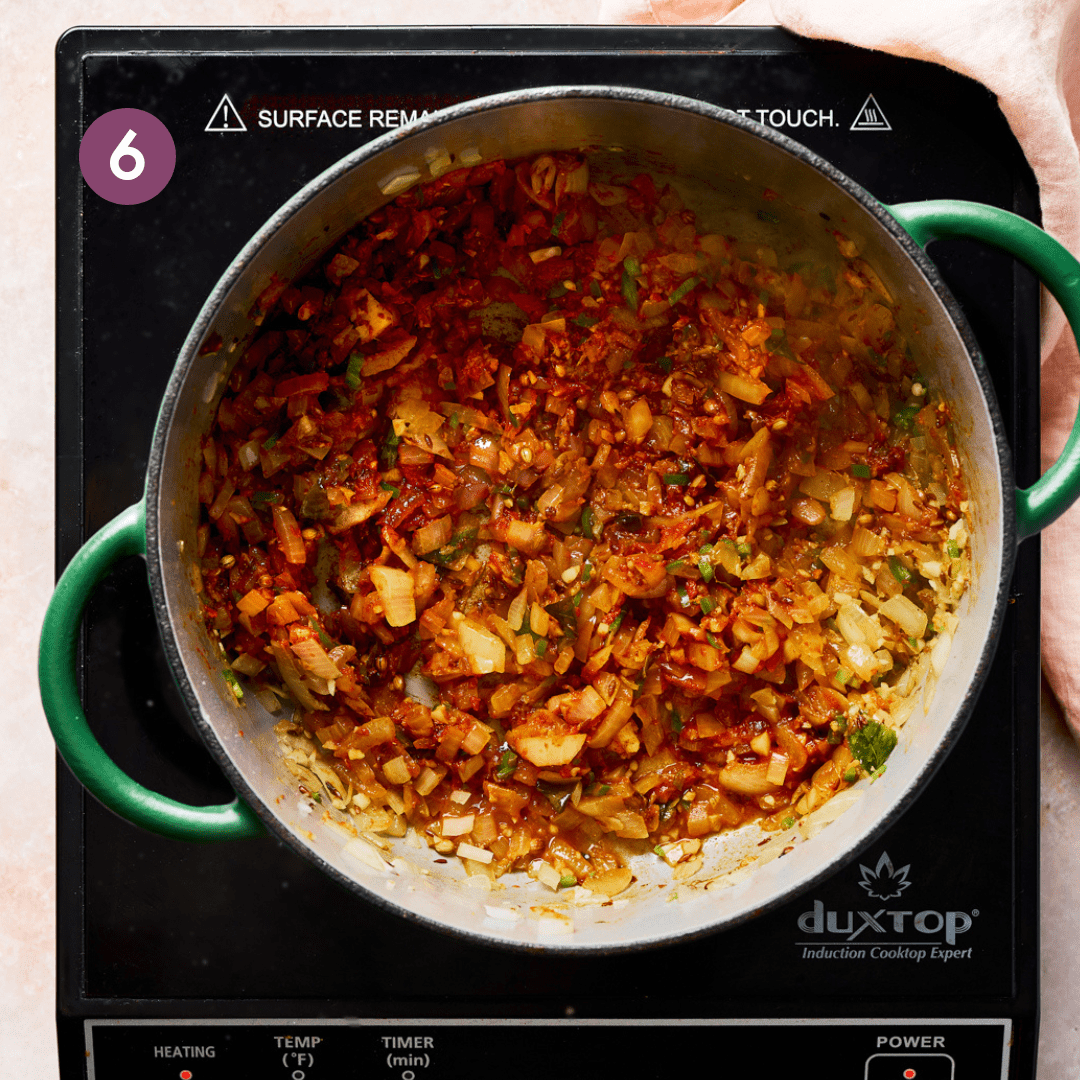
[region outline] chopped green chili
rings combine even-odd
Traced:
[[[911,572],[898,557],[894,555],[889,557],[888,564],[891,572],[896,581],[904,586],[911,581]]]
[[[670,304],[675,305],[680,301],[694,288],[699,284],[701,279],[696,277],[691,277],[683,282],[670,294],[669,299]]]
[[[581,512],[580,523],[583,536],[588,539],[596,539],[594,531],[594,513],[591,506],[586,505]]]
[[[501,755],[495,774],[497,779],[504,780],[510,777],[517,767],[518,757],[514,751],[508,749]]]
[[[402,439],[391,429],[380,450],[380,462],[384,469],[388,470],[396,466],[397,461],[398,447]]]
[[[222,670],[222,674],[230,690],[237,700],[241,700],[244,695],[243,689],[234,671],[227,667]]]
[[[900,408],[893,413],[892,420],[893,424],[905,430],[911,430],[915,419],[923,407],[919,404],[911,404]]]
[[[331,649],[335,647],[333,642],[326,634],[314,616],[309,616],[308,619],[309,624],[316,633],[324,649]]]
[[[623,260],[623,270],[621,284],[622,294],[627,305],[633,312],[637,312],[639,300],[636,276],[640,271],[640,266],[637,261],[630,256]]]

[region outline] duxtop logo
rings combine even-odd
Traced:
[[[831,910],[820,900],[813,900],[811,909],[803,912],[797,919],[798,928],[804,935],[813,935],[820,944],[803,941],[803,957],[815,959],[911,959],[919,961],[927,957],[934,960],[971,959],[972,947],[956,948],[957,938],[971,928],[978,911],[923,909],[901,909],[886,903],[897,899],[914,883],[909,879],[910,864],[896,867],[887,852],[883,852],[873,865],[858,864],[860,876],[856,884],[871,898],[888,904],[874,910]]]
[[[907,878],[910,865],[895,869],[887,853],[882,853],[873,871],[861,863],[859,867],[863,878],[857,884],[866,891],[869,897],[884,900],[896,898],[912,884]]]

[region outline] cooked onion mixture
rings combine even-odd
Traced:
[[[356,815],[358,828],[421,840],[489,876],[524,868],[553,887],[581,884],[611,896],[631,882],[626,852],[654,850],[673,865],[698,851],[703,837],[757,819],[767,828],[787,827],[860,777],[884,770],[918,678],[945,661],[967,572],[964,492],[947,408],[916,368],[885,287],[843,234],[835,234],[836,266],[783,261],[773,248],[700,231],[677,193],[643,173],[597,183],[583,155],[557,154],[459,169],[405,193],[355,227],[306,281],[273,284],[258,302],[263,329],[234,369],[204,448],[198,549],[205,620],[230,659],[224,674],[239,699],[247,686],[271,710],[295,706],[277,733],[304,795]],[[758,217],[781,225],[785,207],[766,189]]]

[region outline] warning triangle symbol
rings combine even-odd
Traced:
[[[227,92],[222,97],[204,130],[208,132],[245,132],[247,128]]]
[[[854,131],[892,131],[891,126],[871,92],[860,109],[850,129]]]

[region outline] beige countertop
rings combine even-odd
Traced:
[[[0,1072],[24,1080],[52,1080],[57,1076],[54,1009],[54,749],[40,706],[35,677],[37,636],[53,580],[53,115],[53,50],[57,39],[69,26],[182,25],[402,25],[484,23],[596,23],[599,0],[446,0],[437,7],[425,0],[366,3],[238,0],[227,8],[207,2],[111,0],[0,0],[0,145],[4,147],[8,179],[0,190],[0,294],[4,299],[0,376],[7,391],[0,415],[0,521],[7,525],[0,571],[0,669],[10,690],[0,720],[0,740],[7,750],[0,762],[0,1024]],[[1051,701],[1044,696],[1042,723],[1042,1028],[1038,1077],[1053,1080],[1080,1075],[1080,849],[1071,826],[1080,816],[1080,752]]]

